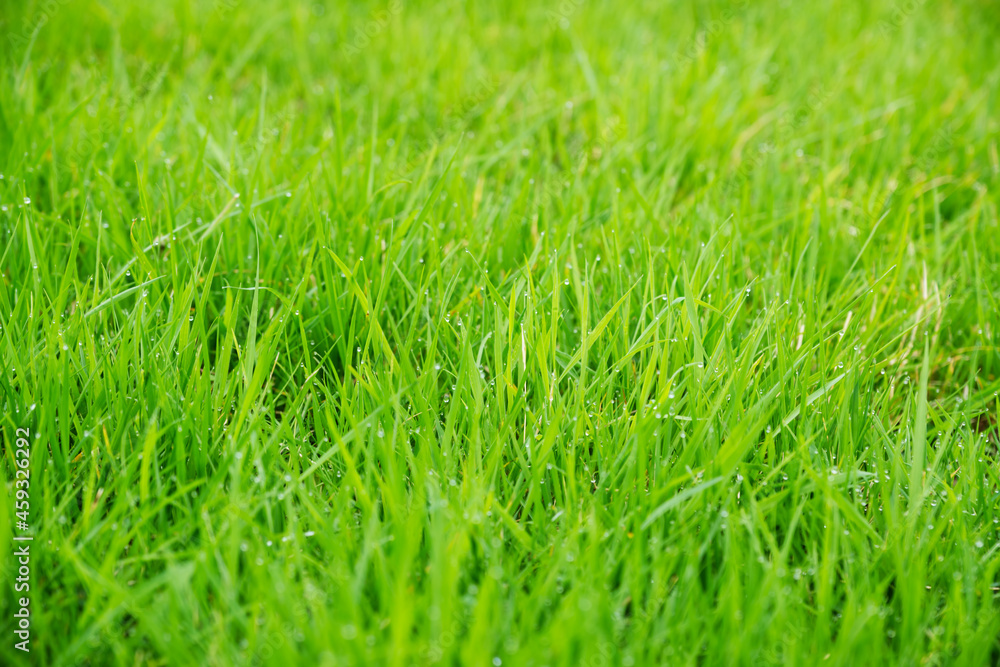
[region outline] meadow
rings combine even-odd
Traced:
[[[0,663],[12,665],[624,666],[673,665],[983,665],[1000,663],[1000,223],[1000,8],[994,0],[763,0],[381,1],[331,4],[296,0],[0,0],[0,401],[3,405],[0,522]],[[19,608],[30,608],[29,652],[18,647]],[[30,544],[30,566],[21,588],[16,550]]]

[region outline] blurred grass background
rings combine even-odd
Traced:
[[[997,353],[1000,16],[996,2],[440,2],[308,3],[243,0],[147,2],[0,1],[4,67],[0,92],[0,309],[5,478],[13,490],[13,428],[33,427],[32,496],[35,530],[33,654],[0,647],[2,657],[37,664],[568,664],[992,664],[998,660]],[[13,533],[11,498],[0,516],[0,535]]]

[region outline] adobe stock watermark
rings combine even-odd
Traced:
[[[555,10],[548,10],[546,13],[548,23],[550,27],[558,27],[564,30],[569,28],[570,24],[570,20],[577,12],[584,3],[585,0],[561,0]]]
[[[233,154],[233,160],[245,165],[255,163],[264,153],[267,148],[277,143],[284,129],[293,124],[297,115],[291,107],[286,107],[267,119],[266,124],[259,131],[242,136],[236,144]],[[233,191],[229,184],[213,174],[205,184],[204,197],[212,197],[218,194],[223,193],[238,200],[241,193]],[[237,164],[227,163],[229,174],[234,174],[238,168]],[[244,208],[240,201],[234,203],[235,208]],[[247,207],[251,207],[258,202],[250,201]],[[286,196],[291,196],[291,192],[286,192]],[[245,168],[242,173],[247,173]]]
[[[132,638],[148,638],[150,631],[154,629],[155,617],[150,616],[146,611],[157,602],[155,598],[148,598],[140,603],[132,599],[121,600],[110,619],[94,631],[85,644],[81,645],[73,655],[67,656],[66,664],[79,666],[97,664],[120,642]],[[306,582],[303,594],[291,609],[291,613],[282,624],[263,628],[252,650],[245,640],[241,648],[240,664],[256,667],[269,663],[270,659],[284,645],[297,643],[301,637],[301,628],[307,624],[316,607],[327,604],[330,595],[310,582]],[[225,504],[218,511],[218,529],[224,531],[231,530],[235,521],[249,522],[252,508],[247,502]],[[196,545],[202,538],[195,532],[172,538],[178,551]],[[312,536],[312,531],[305,531],[304,537]],[[164,639],[171,640],[168,633]]]
[[[464,618],[456,617],[451,622],[437,637],[430,642],[423,652],[423,664],[436,664],[444,661],[451,651],[466,634],[468,626]],[[614,646],[609,640],[597,641],[597,650],[576,664],[582,667],[609,667],[614,664]],[[498,661],[492,664],[503,664]]]
[[[403,4],[401,0],[390,0],[385,9],[374,11],[370,14],[370,19],[361,26],[355,26],[353,39],[342,46],[342,53],[346,58],[351,59],[355,57],[371,44],[371,41],[385,30],[395,17],[403,12]]]
[[[749,0],[740,0],[732,6],[725,8],[718,17],[710,20],[701,25],[690,42],[675,55],[674,64],[679,65],[693,62],[700,58],[706,51],[710,43],[726,30],[729,25],[749,6]]]
[[[597,135],[595,143],[589,147],[585,145],[574,151],[573,156],[559,177],[552,179],[547,179],[542,188],[538,206],[543,207],[559,197],[575,166],[585,162],[595,162],[609,152],[625,135],[624,124],[619,116],[611,115],[602,125]]]
[[[301,625],[308,624],[310,616],[310,605],[322,605],[326,603],[327,595],[323,590],[311,585],[306,587],[303,600],[297,603],[292,610],[292,616],[282,624],[265,630],[260,641],[253,652],[248,655],[244,654],[245,660],[244,664],[254,667],[259,667],[267,663],[277,650],[286,645],[292,645],[302,640]]]
[[[956,122],[952,119],[948,119],[934,134],[929,144],[919,155],[914,164],[915,168],[926,174],[931,173],[941,158],[952,150],[955,140]]]
[[[492,74],[484,74],[478,80],[474,89],[462,98],[459,103],[448,112],[443,122],[436,127],[429,138],[419,143],[418,147],[404,163],[393,168],[389,175],[389,182],[402,179],[413,170],[423,165],[430,156],[431,152],[455,135],[463,132],[468,124],[471,114],[485,102],[495,95],[502,83],[501,78]]]
[[[735,174],[726,186],[725,192],[727,195],[747,181],[754,172],[765,163],[769,156],[777,152],[777,147],[786,143],[798,132],[815,113],[826,105],[834,94],[820,83],[810,89],[808,94],[802,102],[784,111],[779,115],[775,124],[775,135],[773,143],[766,142],[759,145],[758,150],[750,153],[748,157],[740,159],[739,166]]]
[[[16,598],[14,617],[15,627],[14,633],[16,640],[14,644],[15,649],[26,653],[30,652],[31,628],[31,544],[33,536],[30,532],[31,527],[30,508],[30,465],[31,447],[29,439],[31,435],[29,428],[18,428],[15,432],[15,526],[17,533],[14,537],[13,557],[16,561],[14,588],[15,593],[24,594]]]
[[[23,18],[20,31],[12,31],[8,33],[7,38],[12,49],[25,48],[30,44],[33,37],[51,18],[61,6],[68,4],[71,0],[43,0],[34,15],[28,15]]]
[[[86,164],[98,151],[108,138],[120,133],[127,122],[128,114],[159,88],[163,81],[166,73],[162,68],[158,69],[141,58],[126,56],[126,66],[139,70],[138,78],[127,94],[121,97],[110,95],[110,107],[102,111],[94,104],[88,106],[87,112],[97,118],[97,128],[89,131],[85,131],[81,139],[68,148],[58,160],[56,166],[61,169],[68,171]],[[97,84],[111,86],[111,81],[101,72]]]
[[[951,151],[955,143],[955,135],[957,123],[954,119],[948,119],[937,130],[926,147],[914,158],[911,169],[903,175],[904,185],[913,185],[921,180],[928,181],[934,179],[932,175],[940,159]],[[890,185],[887,193],[871,211],[868,217],[871,222],[876,222],[891,204],[892,199],[900,189],[901,185],[893,181]]]
[[[928,1],[926,0],[903,0],[894,5],[889,17],[879,21],[877,27],[881,36],[886,37],[894,33],[900,29],[906,20]]]

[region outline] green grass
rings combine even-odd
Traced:
[[[0,0],[0,248],[0,400],[3,404],[1,663],[43,665],[883,665],[995,664],[1000,658],[1000,455],[998,451],[1000,288],[1000,18],[990,0],[870,2],[379,2],[338,7],[273,0],[126,2],[115,0]],[[13,649],[16,433],[31,428],[32,653]]]

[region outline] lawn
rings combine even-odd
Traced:
[[[620,666],[671,665],[983,665],[1000,663],[1000,195],[1000,9],[994,0],[624,1],[598,0],[322,3],[296,0],[0,0],[0,401],[3,405],[0,528],[0,663],[14,665]]]

